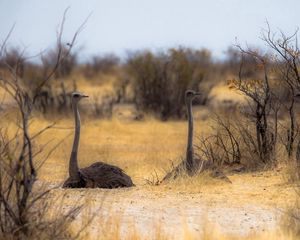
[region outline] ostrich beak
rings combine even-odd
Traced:
[[[82,95],[82,97],[86,98],[90,96],[87,95]]]
[[[202,93],[198,92],[196,92],[195,95],[198,96],[202,96]]]

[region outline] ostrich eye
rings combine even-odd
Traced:
[[[78,94],[73,94],[73,97],[76,98],[80,97],[80,95]]]

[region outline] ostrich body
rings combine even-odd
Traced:
[[[77,156],[79,144],[80,134],[80,117],[78,108],[78,104],[81,99],[89,96],[85,95],[77,92],[72,93],[72,105],[74,113],[75,121],[75,132],[73,145],[69,163],[69,178],[64,182],[63,187],[66,188],[113,188],[130,187],[134,185],[131,179],[123,170],[116,166],[110,165],[102,162],[98,162],[94,163],[88,167],[80,169],[79,170]]]

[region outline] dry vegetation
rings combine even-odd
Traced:
[[[300,90],[300,80],[298,72],[300,55],[295,35],[289,36],[282,34],[277,38],[268,27],[263,38],[273,51],[273,56],[237,46],[236,50],[230,48],[224,62],[213,62],[209,51],[181,48],[159,53],[142,52],[131,55],[123,64],[115,55],[95,56],[85,64],[78,64],[79,53],[73,53],[71,49],[80,28],[69,45],[65,46],[62,41],[63,20],[56,48],[41,56],[41,64],[29,63],[21,50],[6,48],[6,38],[0,50],[1,109],[0,128],[1,143],[0,148],[0,220],[1,238],[22,239],[70,238],[93,239],[295,239],[299,236],[299,212],[298,195],[300,150],[296,93]],[[79,90],[90,95],[90,99],[81,105],[82,125],[79,153],[79,167],[85,167],[97,160],[122,167],[132,178],[137,187],[126,189],[60,189],[61,183],[66,179],[74,126],[70,104],[70,92]],[[232,184],[210,177],[209,172],[193,177],[186,175],[168,182],[160,182],[167,173],[185,158],[187,132],[184,93],[186,89],[201,90],[204,94],[194,107],[196,155],[205,160],[214,162],[228,174]]]
[[[229,175],[232,185],[212,178],[205,174],[198,177],[185,177],[179,178],[167,184],[156,185],[157,178],[161,179],[172,164],[176,164],[184,154],[186,134],[186,121],[177,121],[163,122],[151,118],[143,121],[105,120],[97,120],[83,117],[81,143],[79,152],[80,166],[84,167],[95,161],[101,160],[121,167],[132,177],[137,187],[127,190],[63,190],[59,189],[50,191],[49,200],[54,202],[49,210],[50,216],[55,216],[57,212],[67,211],[75,206],[84,206],[84,208],[68,229],[75,233],[79,227],[90,221],[89,226],[81,233],[80,237],[92,239],[96,237],[107,239],[141,239],[148,238],[163,239],[173,238],[174,234],[183,239],[196,239],[205,235],[209,239],[219,238],[230,239],[235,236],[245,235],[261,237],[275,235],[274,231],[282,231],[277,239],[285,239],[288,235],[280,227],[280,217],[286,209],[294,206],[296,197],[294,181],[289,183],[287,168],[282,167],[267,171]],[[39,171],[37,184],[51,187],[59,185],[67,178],[67,169],[73,121],[62,119],[57,121],[55,127],[38,137],[33,143],[38,147],[48,143],[47,147],[51,148],[63,140]],[[42,117],[32,122],[30,130],[33,134],[51,123]],[[210,130],[204,126],[209,125],[211,121],[197,120],[195,126],[197,135],[208,134]],[[10,122],[9,118],[0,123],[4,126]],[[11,130],[15,128],[15,124],[9,124]],[[210,227],[220,230],[211,232]],[[162,139],[163,144],[155,139]],[[179,223],[182,227],[178,229]],[[149,232],[149,236],[144,235]]]

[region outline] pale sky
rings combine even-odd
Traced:
[[[10,44],[25,46],[31,55],[54,45],[56,38],[56,30],[65,9],[70,6],[66,21],[64,38],[67,42],[77,28],[92,11],[92,15],[85,28],[78,38],[77,47],[83,47],[81,57],[85,58],[90,54],[106,53],[112,52],[123,57],[127,51],[131,51],[144,49],[159,50],[171,47],[182,46],[198,48],[204,47],[210,49],[215,57],[222,57],[223,52],[238,39],[239,42],[262,47],[263,45],[259,38],[262,28],[266,26],[265,22],[267,19],[274,30],[280,29],[287,33],[292,33],[300,24],[299,10],[300,0],[158,0],[37,0],[0,0],[0,41],[2,41],[13,24],[16,24],[15,28],[10,40]]]

